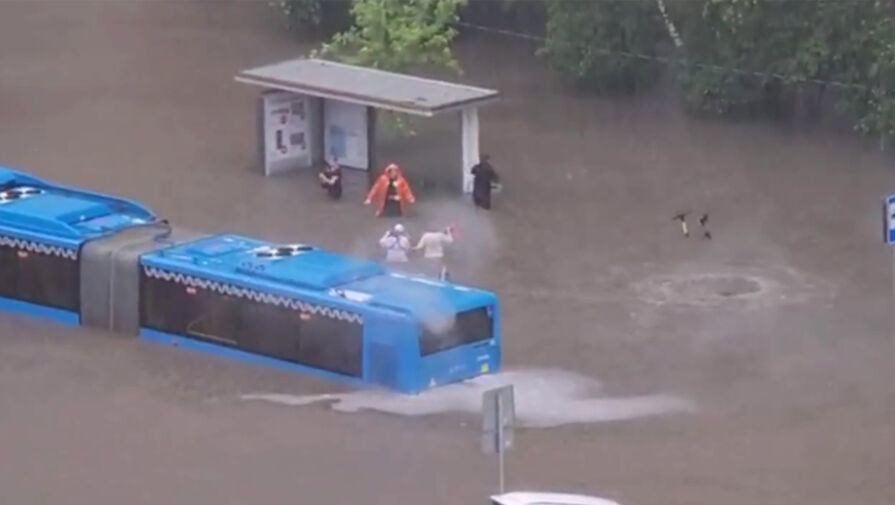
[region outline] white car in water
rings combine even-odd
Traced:
[[[491,505],[620,505],[616,502],[600,498],[582,495],[554,493],[534,492],[511,492],[508,493],[491,496]]]

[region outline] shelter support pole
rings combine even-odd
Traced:
[[[378,114],[376,108],[368,106],[366,110],[367,118],[367,134],[368,164],[367,168],[368,186],[371,188],[379,174],[377,172],[379,164],[377,144]]]
[[[470,172],[471,168],[479,162],[479,126],[478,109],[474,107],[462,109],[461,114],[462,166],[462,188],[464,193],[471,193],[473,183],[472,176]]]

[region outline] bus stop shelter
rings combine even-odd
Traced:
[[[462,187],[465,192],[471,191],[472,182],[469,171],[479,160],[479,130],[478,107],[498,100],[499,91],[317,59],[296,59],[241,71],[234,77],[237,82],[260,86],[263,90],[257,102],[258,144],[259,164],[266,176],[318,166],[327,157],[336,158],[343,167],[372,172],[376,169],[376,112],[383,110],[425,117],[431,117],[455,114],[460,124],[460,138],[457,146],[461,151],[461,166],[455,168],[462,173]]]

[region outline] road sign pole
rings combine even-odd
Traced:
[[[505,491],[505,478],[504,455],[505,451],[504,432],[504,404],[502,396],[497,396],[497,417],[498,421],[497,436],[499,467],[499,489],[502,495]]]
[[[895,194],[885,197],[883,208],[884,212],[884,220],[885,234],[884,238],[885,242],[890,248],[893,254],[892,263],[892,305],[890,310],[892,311],[892,335],[893,343],[895,343]]]
[[[499,490],[501,494],[505,493],[505,452],[513,446],[514,442],[515,404],[513,386],[510,385],[486,391],[483,395],[482,420],[483,418],[482,449],[485,454],[497,454],[498,458],[499,484]]]

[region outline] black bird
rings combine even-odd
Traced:
[[[699,220],[699,222],[704,231],[703,238],[711,240],[712,236],[711,232],[707,229],[707,224],[709,217],[708,213],[704,213]]]

